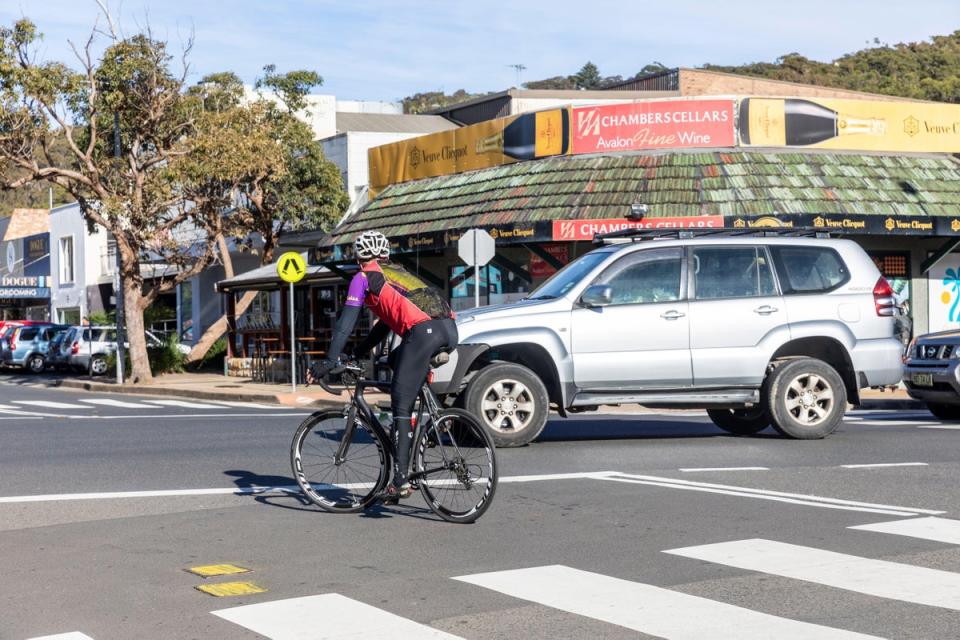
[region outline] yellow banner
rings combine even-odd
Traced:
[[[745,146],[800,147],[870,151],[951,153],[960,152],[960,105],[931,103],[813,98],[783,98],[749,97],[740,99],[739,116],[740,143]]]
[[[370,197],[374,196],[385,187],[391,184],[502,165],[518,161],[568,153],[569,146],[569,112],[567,108],[561,108],[498,119],[372,148],[368,152]]]

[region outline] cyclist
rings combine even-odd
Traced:
[[[407,478],[413,435],[412,412],[420,389],[426,380],[431,357],[438,352],[455,348],[459,341],[454,314],[443,296],[408,272],[387,262],[390,252],[389,240],[379,231],[365,231],[355,239],[354,248],[360,270],[351,280],[344,305],[336,323],[326,359],[319,361],[308,373],[308,384],[323,376],[338,366],[343,349],[353,331],[363,305],[367,306],[380,320],[357,349],[358,354],[366,353],[385,339],[391,331],[402,339],[402,344],[389,355],[393,375],[391,387],[391,407],[393,415],[393,440],[397,454],[395,459],[392,482],[387,489],[386,501],[392,503],[411,494],[411,488]]]

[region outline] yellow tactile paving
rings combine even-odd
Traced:
[[[237,565],[229,564],[213,564],[188,568],[187,571],[196,575],[203,577],[212,577],[226,575],[230,575],[246,573],[251,570]]]
[[[196,589],[213,596],[219,597],[249,595],[266,592],[266,589],[252,582],[227,582],[229,583],[211,584],[206,584],[195,587]]]

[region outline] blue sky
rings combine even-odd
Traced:
[[[156,36],[169,40],[175,50],[192,32],[196,41],[190,59],[193,82],[206,73],[230,69],[251,83],[265,63],[275,63],[279,70],[305,68],[317,70],[326,80],[320,91],[346,99],[395,100],[419,91],[466,89],[470,91],[501,90],[517,83],[512,64],[526,65],[521,81],[571,74],[591,59],[604,75],[631,75],[654,59],[670,66],[697,66],[704,63],[731,64],[769,60],[793,51],[824,61],[861,48],[875,37],[890,43],[914,41],[960,29],[960,0],[867,1],[843,0],[679,0],[650,2],[645,0],[515,0],[507,1],[379,0],[109,0],[110,9],[128,36],[149,24]],[[0,0],[0,22],[7,24],[24,15],[34,20],[46,36],[40,52],[45,59],[73,59],[67,40],[84,43],[99,12],[95,0]]]

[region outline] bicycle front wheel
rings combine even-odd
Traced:
[[[389,463],[387,449],[379,435],[358,417],[348,434],[347,417],[338,411],[325,411],[312,414],[297,428],[291,447],[291,462],[295,478],[303,493],[310,502],[330,512],[353,513],[361,511],[371,504],[387,483]],[[338,460],[338,455],[345,451],[344,459]]]
[[[447,409],[422,430],[416,444],[415,469],[419,475],[417,481],[430,508],[440,517],[450,522],[472,523],[488,509],[496,490],[498,478],[494,443],[485,429],[470,413],[456,409]]]

